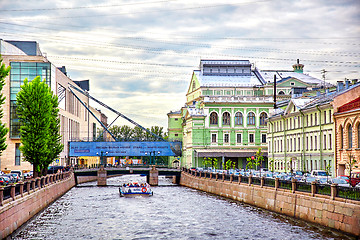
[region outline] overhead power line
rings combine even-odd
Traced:
[[[23,9],[0,9],[0,12],[17,12],[36,11],[45,11],[72,10],[85,9],[89,9],[96,8],[94,9],[101,8],[108,8],[119,7],[135,5],[141,5],[148,4],[161,3],[177,1],[178,0],[162,0],[164,1],[145,2],[129,3],[109,5],[86,6],[75,7],[71,7],[51,8],[43,8]]]

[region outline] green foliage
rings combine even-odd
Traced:
[[[257,171],[259,165],[261,168],[261,166],[264,159],[263,154],[261,150],[261,148],[259,148],[255,154],[254,165],[255,167],[256,165],[256,169]]]
[[[48,165],[56,159],[63,148],[63,146],[60,141],[61,140],[60,129],[60,122],[58,118],[58,101],[57,97],[53,95],[49,86],[45,82],[40,80],[40,77],[36,77],[33,81],[29,82],[26,78],[17,96],[17,106],[16,110],[21,124],[20,131],[20,139],[22,144],[20,149],[24,156],[24,160],[29,162],[33,165],[34,171],[34,177],[45,173]]]
[[[251,157],[249,157],[245,160],[247,160],[246,169],[246,170],[253,169],[254,164],[254,160],[251,159]]]
[[[160,140],[148,132],[144,131],[144,130],[137,126],[133,128],[127,125],[119,126],[115,125],[108,129],[117,139],[119,141],[156,141]],[[165,139],[167,138],[166,133],[163,132],[163,127],[156,126],[152,126],[150,130],[149,128],[146,129]],[[98,129],[98,133],[102,133],[104,131]],[[102,141],[100,136],[98,141]]]
[[[2,92],[3,92],[3,88],[5,84],[5,77],[9,74],[10,70],[10,66],[6,67],[5,68],[5,64],[2,64],[2,59],[0,56],[0,118],[1,120],[4,114],[1,106],[5,103],[5,97]],[[8,129],[1,121],[0,123],[0,154],[7,148],[6,139],[7,134],[9,130]]]
[[[203,165],[206,167],[212,167],[212,168],[216,169],[218,163],[218,159],[216,158],[204,157],[203,161]]]
[[[226,161],[225,166],[226,170],[227,170],[231,169],[232,165],[232,161],[230,159]]]

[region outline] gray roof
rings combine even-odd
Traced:
[[[295,78],[300,80],[306,83],[314,85],[315,84],[323,84],[324,82],[323,80],[312,77],[306,74],[297,72],[289,71],[266,70],[265,70],[259,70],[260,73],[266,82],[273,82],[274,80],[274,75],[276,75],[278,81],[279,80],[286,78]]]
[[[251,70],[251,75],[238,75],[234,76],[228,75],[203,75],[201,71],[199,70],[194,70],[194,74],[195,74],[199,82],[201,87],[243,87],[247,86],[251,87],[255,85],[263,85],[261,82]]]

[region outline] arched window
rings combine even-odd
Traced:
[[[344,137],[343,136],[343,129],[341,125],[339,130],[340,144],[340,149],[343,149],[343,144],[344,146],[343,141]]]
[[[255,125],[255,114],[253,112],[249,112],[251,113],[248,113],[248,123],[246,124],[251,125]]]
[[[278,95],[285,95],[284,91],[279,91]]]
[[[241,112],[237,112],[235,115],[235,125],[243,125],[243,116]]]
[[[358,142],[357,140],[358,143],[357,146],[358,144],[357,148],[360,148],[360,122],[357,126],[357,138]]]
[[[267,114],[264,112],[263,111],[260,115],[260,125],[266,125],[267,124],[266,120],[267,118]]]
[[[218,116],[216,112],[212,112],[210,115],[210,124],[215,125],[219,124],[218,123]]]
[[[222,121],[223,125],[230,125],[230,113],[226,112],[223,113],[223,117]]]
[[[352,127],[353,126],[349,125],[348,130],[348,148],[351,149],[352,147]]]

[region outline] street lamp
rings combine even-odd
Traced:
[[[101,151],[99,155],[99,152],[96,153],[96,155],[100,156],[100,165],[102,165],[106,167],[107,163],[107,161],[106,157],[104,161],[104,156],[107,156],[108,152]]]
[[[156,158],[155,160],[156,154],[158,154],[156,155],[160,154],[160,151],[148,151],[150,152],[145,152],[146,157],[148,154],[150,158],[150,162],[149,165],[152,165],[152,156],[154,160],[153,164],[155,165],[156,163]]]

